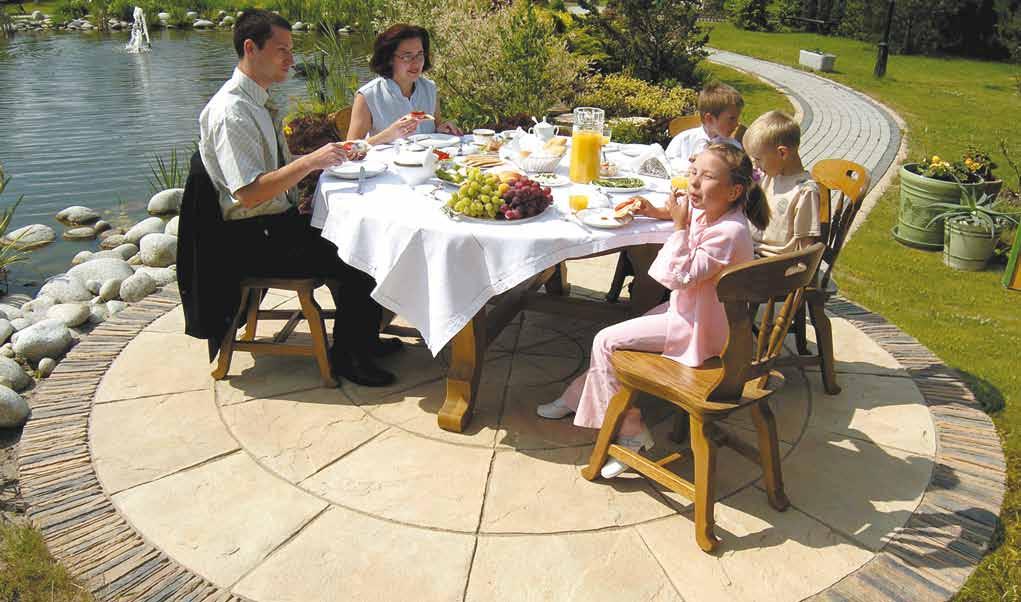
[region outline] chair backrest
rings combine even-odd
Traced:
[[[823,256],[825,267],[819,278],[819,287],[825,287],[829,280],[831,271],[839,254],[851,225],[869,188],[870,178],[868,171],[863,166],[849,161],[836,159],[827,159],[817,162],[812,169],[812,177],[820,186],[820,220],[822,228],[823,240],[826,246]]]
[[[743,136],[747,130],[747,126],[739,123],[735,130],[731,133],[731,137],[739,142],[743,144]]]
[[[352,112],[352,108],[350,106],[340,110],[333,114],[335,130],[341,139],[346,139],[348,138],[347,134],[350,124]]]
[[[717,285],[717,296],[724,305],[729,325],[729,336],[724,350],[721,356],[723,371],[708,399],[720,401],[739,399],[747,382],[759,378],[759,386],[764,388],[772,365],[782,350],[782,345],[794,315],[802,303],[805,287],[811,283],[821,260],[824,248],[823,243],[816,243],[803,250],[762,259],[725,269],[719,278]],[[762,308],[758,337],[753,336],[752,307],[758,305]]]
[[[668,129],[670,137],[674,137],[675,136],[683,131],[693,128],[698,127],[702,125],[701,116],[697,114],[676,117],[669,122]]]

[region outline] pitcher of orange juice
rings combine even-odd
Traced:
[[[573,112],[572,144],[569,171],[570,180],[577,183],[587,184],[598,178],[601,159],[605,113],[603,109],[592,107],[578,107]]]

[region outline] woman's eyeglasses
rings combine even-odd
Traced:
[[[395,58],[402,62],[406,63],[410,63],[420,61],[424,62],[426,55],[424,51],[423,52],[413,53],[415,54],[408,53],[404,53],[394,54]]]

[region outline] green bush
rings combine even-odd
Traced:
[[[389,18],[396,21],[424,24],[432,36],[434,68],[428,76],[438,84],[441,95],[441,117],[456,119],[462,127],[470,128],[494,124],[506,117],[521,114],[540,116],[572,95],[575,82],[586,67],[586,60],[570,53],[563,38],[555,34],[552,22],[542,18],[528,0],[517,0],[509,6],[496,6],[476,0],[398,0]]]
[[[753,31],[771,31],[773,28],[767,8],[767,0],[731,0],[727,5],[727,11],[731,20],[737,28]]]
[[[89,6],[85,0],[58,0],[53,9],[53,20],[57,23],[64,23],[84,17],[88,12]]]
[[[628,117],[633,116],[650,117],[655,119],[670,118],[694,112],[697,102],[697,91],[678,86],[666,87],[649,83],[628,75],[594,75],[586,81],[583,91],[576,100],[578,106],[594,106],[602,108],[612,117]]]
[[[706,56],[705,45],[709,37],[696,23],[702,10],[700,0],[608,0],[604,3],[591,0],[579,0],[578,5],[590,12],[586,16],[577,18],[579,25],[598,41],[599,55],[594,57],[596,70],[604,73],[629,72],[640,79],[655,83],[673,79],[688,85],[698,84],[696,65]]]

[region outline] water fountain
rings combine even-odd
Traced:
[[[141,7],[135,6],[133,13],[133,22],[130,39],[125,48],[128,52],[137,53],[149,51],[151,47],[149,35],[145,18],[144,11]]]

